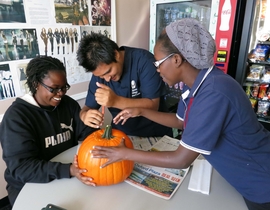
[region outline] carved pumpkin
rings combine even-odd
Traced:
[[[133,148],[133,145],[130,139],[126,134],[121,131],[116,129],[112,129],[110,125],[106,125],[106,129],[101,129],[94,132],[87,137],[82,143],[78,151],[78,162],[79,168],[86,169],[88,170],[83,175],[93,178],[93,182],[97,185],[110,185],[119,183],[124,181],[131,173],[134,165],[133,161],[124,160],[119,162],[116,162],[107,166],[103,168],[99,168],[108,160],[104,158],[92,158],[90,152],[93,148],[93,146],[118,146],[124,136],[125,140],[125,145],[129,148]]]

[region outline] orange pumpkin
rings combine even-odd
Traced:
[[[124,136],[125,140],[125,145],[129,148],[133,148],[133,145],[130,139],[125,133],[121,131],[116,129],[112,129],[110,125],[107,125],[105,129],[101,129],[94,132],[87,137],[82,143],[78,151],[78,162],[79,168],[86,169],[88,170],[83,175],[93,178],[93,182],[97,185],[110,185],[119,183],[124,181],[131,173],[133,169],[134,163],[133,161],[124,160],[119,162],[116,162],[107,166],[103,168],[99,168],[108,160],[104,158],[92,158],[90,152],[93,148],[93,146],[118,146]]]

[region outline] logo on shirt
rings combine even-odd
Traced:
[[[69,126],[63,123],[60,123],[62,129],[66,128],[64,129],[71,129],[69,130],[73,131],[72,123],[73,119],[72,117],[71,122],[71,124]]]
[[[55,136],[50,136],[45,138],[45,148],[48,148],[50,146],[55,146],[59,144],[63,143],[71,139],[71,131],[73,131],[72,123],[73,119],[72,117],[71,122],[71,124],[69,125],[63,124],[65,123],[60,123],[61,129],[67,129],[67,130],[57,134],[55,139]]]
[[[132,97],[136,97],[136,96],[140,95],[140,93],[137,88],[136,85],[135,81],[133,79],[131,82],[131,85]]]

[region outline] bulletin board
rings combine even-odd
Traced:
[[[67,73],[67,79],[72,88],[66,93],[77,100],[85,97],[92,74],[86,73],[83,67],[79,66],[76,57],[76,53],[80,41],[82,37],[93,32],[100,33],[105,35],[116,42],[115,0],[0,0],[0,123],[5,112],[15,99],[22,96],[27,92],[25,69],[29,61],[33,58],[40,55],[44,55],[56,57],[64,63]]]

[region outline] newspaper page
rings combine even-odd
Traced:
[[[140,189],[157,196],[162,198],[168,200],[172,197],[177,190],[184,179],[188,172],[189,168],[185,169],[172,169],[168,168],[156,167],[144,164],[134,163],[134,168],[131,175],[124,181]],[[156,142],[150,149],[152,151],[173,151],[177,149],[179,145],[179,140],[166,136],[164,136]]]
[[[133,144],[134,149],[142,150],[147,151],[151,149],[155,143],[159,141],[160,138],[156,137],[143,137],[133,136],[129,136],[129,137]]]

